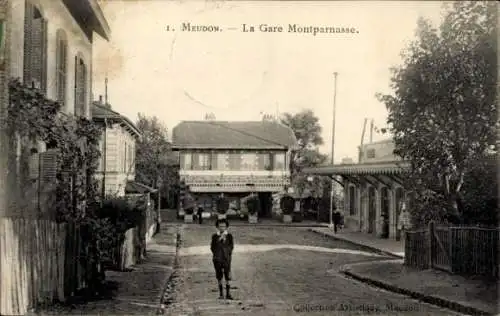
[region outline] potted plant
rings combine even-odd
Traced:
[[[194,208],[187,208],[189,209],[185,209],[184,222],[187,223],[191,223],[193,222],[193,218]]]
[[[292,213],[294,212],[295,206],[295,199],[291,196],[289,194],[285,194],[281,199],[280,205],[283,213],[283,222],[286,223],[291,223],[292,221]]]
[[[247,207],[248,211],[248,222],[254,224],[258,222],[259,201],[256,195],[252,194],[251,196],[246,202]]]
[[[217,219],[220,220],[228,218],[226,214],[229,209],[230,204],[228,199],[225,196],[222,192],[216,200]]]

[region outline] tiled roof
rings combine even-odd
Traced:
[[[115,120],[125,125],[137,135],[135,136],[141,136],[140,132],[132,121],[131,121],[126,117],[115,111],[105,105],[98,102],[94,102],[92,106],[92,118],[95,120],[107,119],[110,120]]]
[[[321,167],[313,168],[305,168],[303,172],[307,174],[324,175],[339,175],[360,174],[358,175],[367,174],[390,174],[401,173],[409,168],[409,163],[405,162],[397,161],[392,162],[369,163],[355,164],[345,164]]]
[[[276,149],[295,147],[297,143],[294,133],[289,127],[272,121],[195,121],[183,121],[172,130],[173,148],[234,148],[249,149],[253,148]]]

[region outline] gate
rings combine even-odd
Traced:
[[[452,272],[452,264],[451,257],[452,251],[451,234],[450,227],[435,226],[435,225],[432,221],[429,226],[430,249],[431,267],[434,268],[450,272]]]

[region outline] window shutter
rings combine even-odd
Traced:
[[[80,89],[81,89],[80,96],[81,97],[80,104],[81,108],[80,109],[80,114],[81,116],[85,116],[87,112],[86,99],[87,95],[86,94],[86,86],[87,72],[87,68],[85,64],[84,65],[83,60],[81,60],[81,68]]]
[[[218,166],[217,164],[218,160],[217,157],[217,153],[215,152],[211,152],[210,156],[211,162],[211,170],[218,170]]]
[[[193,153],[192,158],[192,170],[199,170],[200,168],[200,154],[198,153]]]
[[[180,157],[180,162],[179,160],[180,167],[181,169],[185,169],[185,163],[186,155],[182,153],[178,156]]]
[[[80,115],[79,110],[79,98],[80,100],[79,93],[79,65],[78,58],[79,57],[75,56],[74,61],[74,76],[75,74],[74,81],[74,94],[75,92],[74,99],[74,113],[75,117]]]
[[[57,99],[64,107],[66,99],[66,91],[67,69],[67,45],[65,37],[62,34],[64,33],[58,33],[56,45],[56,83]]]
[[[67,78],[68,74],[67,65],[68,61],[67,60],[68,56],[67,55],[67,42],[65,38],[62,43],[61,56],[61,100],[64,105],[66,104],[66,98]]]
[[[41,70],[40,79],[41,89],[44,94],[48,93],[47,92],[47,68],[48,70],[47,62],[48,64],[47,57],[48,35],[48,31],[47,20],[42,18],[41,19],[41,61],[40,72]]]
[[[48,214],[49,208],[53,206],[53,202],[55,198],[55,190],[57,182],[58,156],[58,150],[49,150],[40,154],[40,167],[39,190],[39,206],[41,214]]]
[[[265,170],[266,165],[265,164],[266,161],[265,160],[266,154],[264,153],[258,153],[257,156],[257,170]]]
[[[84,116],[86,112],[86,105],[85,107],[86,99],[86,83],[87,71],[86,66],[83,61],[83,60],[75,56],[75,115],[80,116]]]
[[[23,80],[25,84],[31,85],[32,77],[31,79],[32,69],[32,40],[33,18],[34,14],[33,9],[33,5],[32,5],[26,1],[25,2],[24,30],[24,46],[23,53],[24,51],[23,70]]]

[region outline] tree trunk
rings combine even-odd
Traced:
[[[456,194],[450,194],[448,197],[448,204],[449,214],[453,223],[458,224],[463,224],[463,219],[462,212],[459,201],[460,197]]]

